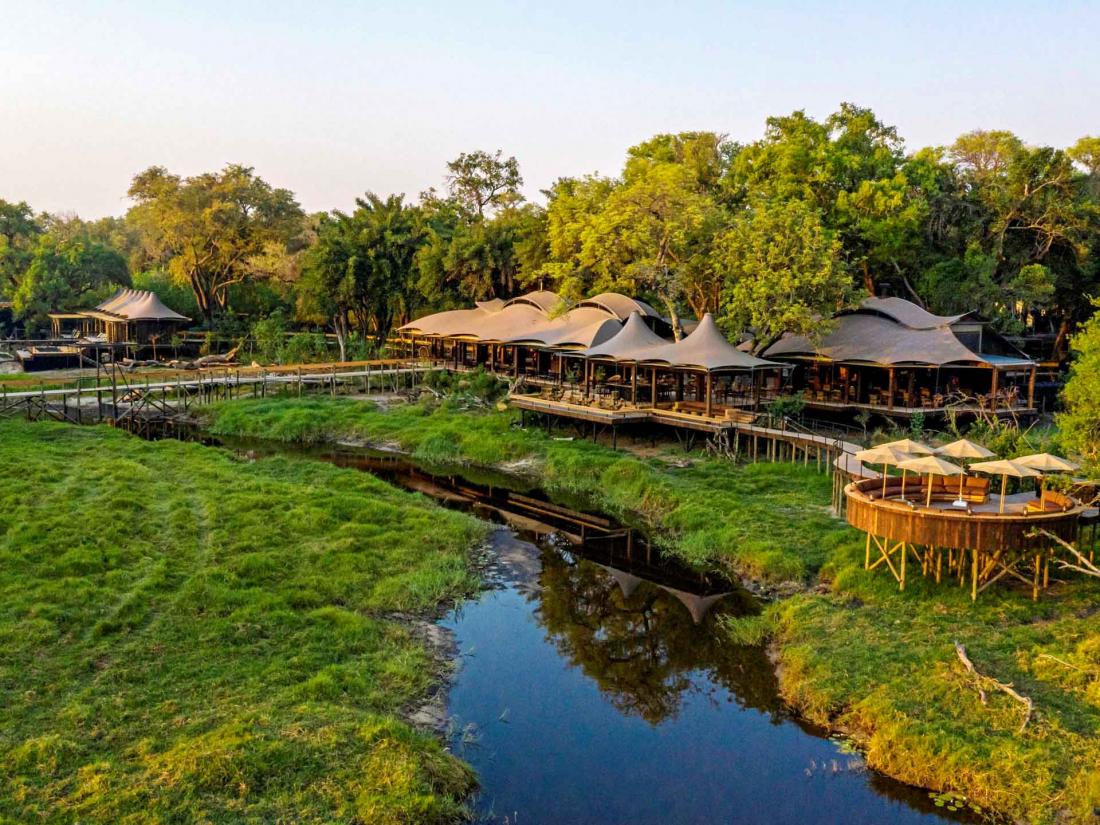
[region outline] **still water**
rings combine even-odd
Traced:
[[[474,480],[414,466],[393,456],[343,450],[314,450],[297,453],[360,469],[496,521],[487,571],[487,589],[443,621],[457,642],[461,665],[448,696],[450,748],[476,768],[482,789],[473,804],[482,820],[517,825],[540,823],[663,823],[909,823],[941,821],[950,815],[923,792],[866,770],[858,753],[787,713],[779,699],[773,667],[762,648],[732,646],[719,636],[722,619],[759,610],[752,597],[735,584],[667,562],[639,534],[600,516],[546,501],[535,491],[516,491],[506,478],[489,474]]]

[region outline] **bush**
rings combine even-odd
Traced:
[[[286,324],[284,316],[280,313],[276,313],[252,324],[251,333],[255,343],[255,355],[258,360],[267,363],[278,361],[284,342],[286,330]]]

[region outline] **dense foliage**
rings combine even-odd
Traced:
[[[1062,440],[1071,451],[1085,459],[1094,474],[1100,474],[1100,313],[1093,316],[1072,339],[1074,358],[1069,377],[1064,389],[1065,412],[1057,417]]]
[[[760,349],[785,331],[820,334],[830,313],[862,295],[889,292],[945,314],[976,309],[1008,332],[1033,334],[1044,357],[1064,357],[1070,334],[1093,313],[1090,299],[1100,292],[1100,138],[1084,137],[1071,147],[1028,146],[1010,132],[977,130],[947,146],[907,150],[896,130],[862,107],[845,104],[821,121],[800,112],[768,119],[762,139],[742,145],[710,131],[658,135],[629,149],[620,175],[560,178],[545,193],[545,205],[524,202],[519,162],[501,152],[466,152],[446,165],[443,190],[428,189],[418,199],[367,193],[352,211],[304,216],[290,191],[273,187],[244,165],[183,179],[157,166],[134,176],[129,192],[135,204],[125,216],[91,223],[35,214],[27,204],[0,202],[0,299],[16,299],[16,311],[32,329],[42,327],[45,312],[87,304],[110,286],[159,278],[162,292],[185,288],[192,298],[171,297],[206,327],[241,333],[275,310],[292,323],[333,331],[345,356],[350,335],[382,344],[393,326],[415,315],[536,288],[554,289],[570,301],[607,289],[635,295],[660,306],[679,335],[679,317],[713,312],[731,333],[752,329]],[[105,258],[112,250],[127,261],[128,274]]]

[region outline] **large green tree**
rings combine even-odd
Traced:
[[[844,305],[851,291],[850,278],[840,258],[840,242],[823,226],[818,211],[799,198],[779,203],[763,201],[738,218],[717,243],[715,252],[719,265],[726,273],[723,313],[726,324],[734,329],[751,329],[755,335],[755,350],[760,353],[786,332],[814,336],[824,330],[823,322]]]
[[[1073,361],[1063,394],[1066,410],[1057,417],[1061,439],[1068,448],[1081,456],[1090,464],[1093,471],[1100,471],[1100,312],[1095,312],[1072,339]],[[1095,302],[1094,308],[1100,309],[1100,302]]]
[[[13,309],[31,331],[44,329],[48,322],[46,316],[49,312],[80,310],[120,287],[131,285],[126,259],[116,250],[87,236],[64,234],[59,235],[49,232],[41,237],[13,295]]]
[[[10,296],[18,286],[21,278],[30,262],[38,238],[45,230],[43,220],[35,216],[31,208],[26,202],[12,203],[0,199],[0,296]]]
[[[128,195],[137,202],[129,217],[143,232],[150,246],[166,260],[168,271],[180,281],[190,286],[205,320],[209,323],[216,312],[227,310],[232,287],[255,276],[249,261],[263,253],[270,243],[286,244],[301,233],[303,215],[291,192],[271,186],[255,174],[252,168],[231,164],[221,171],[184,178],[170,173],[162,167],[152,167],[133,178]]]

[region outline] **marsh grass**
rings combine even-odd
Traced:
[[[473,775],[435,741],[399,722],[400,712],[422,699],[435,678],[434,657],[394,613],[428,613],[475,588],[466,552],[485,533],[482,524],[358,472],[318,463],[271,459],[248,464],[201,446],[170,442],[146,443],[110,429],[0,421],[0,708],[0,821],[138,822],[353,821],[377,823],[444,822],[459,817]]]
[[[802,465],[776,463],[736,466],[726,460],[697,457],[680,467],[684,455],[643,458],[582,440],[558,441],[538,429],[519,430],[514,413],[460,411],[449,404],[423,403],[381,408],[359,399],[247,399],[223,403],[208,410],[208,429],[214,434],[267,438],[303,444],[342,440],[397,444],[420,462],[481,467],[512,468],[534,479],[552,497],[586,505],[647,528],[666,550],[695,565],[729,566],[745,577],[769,581],[807,580],[820,566],[833,546],[851,537],[850,531],[828,513],[830,478]]]

